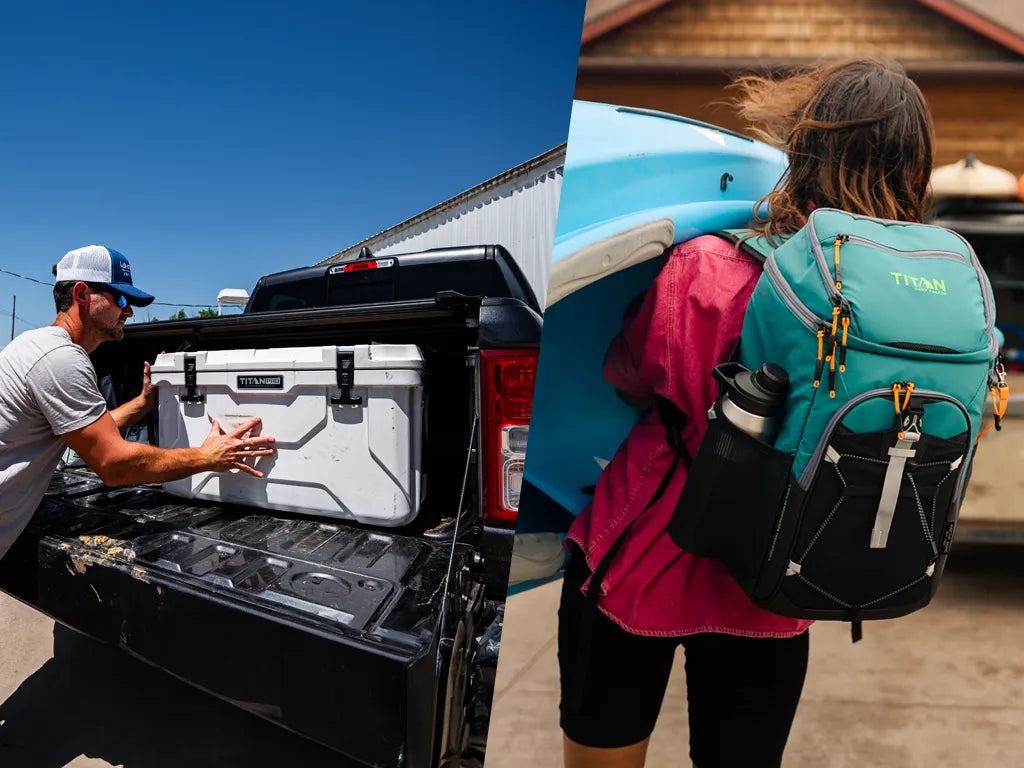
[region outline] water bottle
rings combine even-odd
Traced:
[[[779,430],[788,388],[788,373],[780,366],[773,363],[765,363],[754,373],[738,363],[726,363],[716,367],[712,373],[720,385],[720,396],[715,411],[735,426],[756,439],[772,445]]]

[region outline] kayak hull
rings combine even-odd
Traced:
[[[586,507],[604,465],[612,458],[638,416],[601,377],[605,349],[621,327],[623,313],[629,302],[648,288],[661,266],[661,256],[673,245],[699,235],[749,224],[757,201],[770,191],[785,170],[785,155],[763,144],[675,116],[601,104],[574,102],[536,385],[518,531],[564,531],[573,516]]]

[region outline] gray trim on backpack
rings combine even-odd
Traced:
[[[892,396],[892,388],[875,388],[861,393],[848,401],[832,415],[823,432],[819,442],[800,475],[798,485],[803,491],[809,491],[811,483],[824,454],[828,447],[831,436],[840,422],[853,408],[870,399]],[[973,445],[973,428],[968,411],[960,401],[947,394],[931,390],[915,389],[913,394],[935,401],[941,401],[953,403],[960,410],[964,417],[969,438],[968,446]],[[961,473],[961,477],[958,481],[957,490],[961,490],[965,473]]]
[[[773,251],[766,260],[764,264],[764,272],[770,282],[778,293],[783,302],[806,327],[813,333],[826,324],[824,320],[820,318],[800,301],[779,268]]]

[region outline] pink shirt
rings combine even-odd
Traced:
[[[605,614],[631,633],[654,636],[680,636],[704,631],[747,636],[786,637],[802,633],[812,622],[779,616],[756,607],[718,561],[682,552],[665,531],[687,474],[681,463],[661,500],[641,515],[674,458],[657,413],[652,413],[634,426],[600,477],[592,503],[578,515],[567,536],[581,548],[592,573],[622,530],[636,519],[606,573],[598,605]],[[692,419],[684,436],[693,456],[707,426],[707,412],[718,393],[710,370],[733,353],[740,335],[745,309],[762,268],[723,238],[703,235],[674,248],[633,319],[627,318],[622,332],[611,342],[605,362],[604,379],[628,396],[649,400],[655,393],[670,400]]]

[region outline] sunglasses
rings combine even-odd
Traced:
[[[124,310],[128,305],[128,299],[124,294],[103,284],[99,284],[87,283],[91,290],[109,294],[115,302],[119,309]]]

